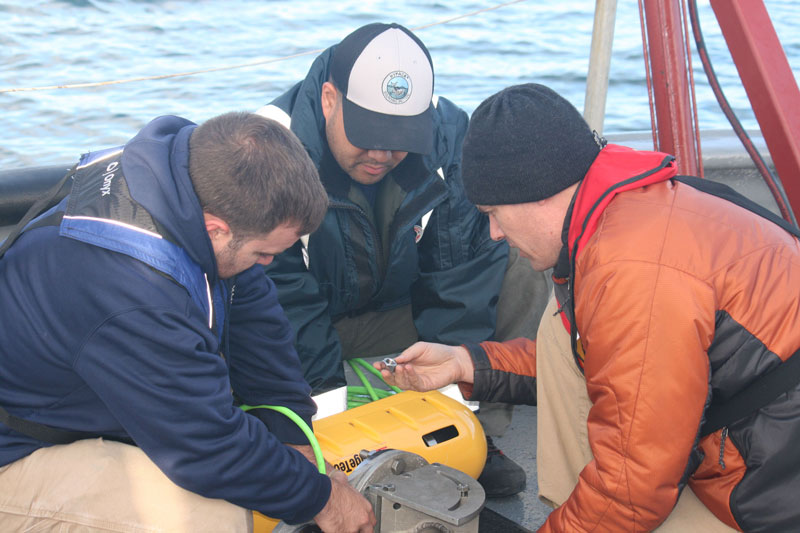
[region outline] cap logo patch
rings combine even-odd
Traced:
[[[402,71],[393,71],[386,76],[382,83],[382,90],[384,98],[389,102],[395,104],[401,104],[405,102],[410,98],[412,87],[411,80],[408,74]]]

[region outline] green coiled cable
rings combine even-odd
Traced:
[[[347,386],[347,409],[356,407],[402,392],[400,388],[386,383],[380,372],[367,362],[360,358],[355,358],[348,361],[352,369],[362,382],[363,386]],[[362,370],[362,367],[380,379],[382,383],[389,386],[391,390],[387,390],[375,387],[371,384]]]

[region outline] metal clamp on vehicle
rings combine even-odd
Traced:
[[[477,481],[459,470],[437,463],[431,464],[419,455],[399,450],[381,450],[374,452],[361,451],[362,462],[349,477],[350,484],[370,501],[377,519],[376,532],[424,533],[445,531],[455,533],[477,533],[480,513],[485,504],[485,491]],[[273,531],[277,533],[303,533],[313,531],[310,524],[291,526],[281,522]]]

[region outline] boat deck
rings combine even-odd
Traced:
[[[538,499],[538,490],[536,461],[537,429],[537,407],[517,405],[515,408],[511,425],[503,436],[493,438],[495,444],[507,456],[515,461],[526,471],[527,477],[526,491],[511,497],[488,499],[486,505],[490,509],[529,530],[535,531],[544,523],[552,509]]]

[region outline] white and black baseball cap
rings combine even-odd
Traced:
[[[406,28],[397,24],[374,23],[358,28],[334,48],[330,71],[331,77],[338,90],[342,93],[344,131],[350,143],[362,149],[392,150],[426,154],[432,152],[433,140],[432,100],[434,80],[432,62],[428,51],[422,42]]]

